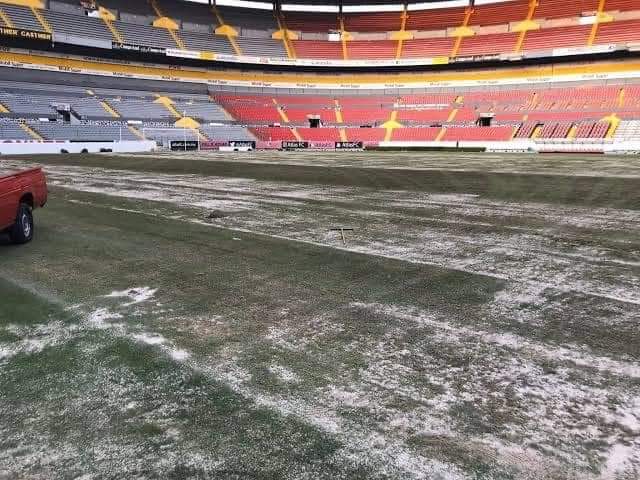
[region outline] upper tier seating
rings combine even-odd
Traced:
[[[525,37],[523,50],[547,50],[557,48],[585,46],[587,42],[591,29],[591,25],[578,25],[576,26],[562,27],[528,31]]]
[[[240,8],[224,6],[218,6],[217,9],[225,23],[226,24],[249,32],[254,31],[265,31],[272,32],[278,30],[278,24],[276,19],[272,12],[268,10],[257,10],[245,8]]]
[[[125,0],[100,0],[100,5],[110,10],[119,19],[124,22],[140,24],[150,24],[156,17],[155,13],[148,2],[144,1],[139,1],[133,2]]]
[[[69,35],[77,35],[80,33],[85,36],[102,40],[113,41],[113,36],[101,19],[85,16],[71,15],[61,12],[48,10],[43,12],[45,17],[49,23],[54,32],[65,33]],[[38,30],[41,29],[38,23]]]
[[[390,33],[401,29],[404,12],[344,13],[342,17],[345,30],[353,34],[344,42],[327,40],[326,32],[341,28],[341,19],[337,13],[282,12],[283,25],[295,32],[291,41],[291,55],[303,59],[317,59],[350,60],[375,59],[394,60],[399,53],[400,58],[467,57],[513,53],[517,50],[524,53],[587,46],[594,40],[593,45],[640,43],[640,20],[628,10],[640,11],[640,4],[631,0],[608,0],[603,3],[604,11],[613,15],[613,21],[593,26],[590,22],[580,21],[580,16],[594,16],[601,0],[580,0],[576,2],[561,0],[540,0],[533,12],[533,19],[539,23],[540,29],[532,29],[523,34],[512,30],[529,14],[529,0],[507,0],[494,4],[482,4],[470,9],[461,6],[407,11],[405,30],[415,37],[400,41],[390,40]],[[8,20],[18,28],[41,31],[51,28],[58,41],[92,45],[92,40],[103,47],[114,39],[129,44],[170,49],[180,48],[230,55],[238,53],[254,57],[285,58],[289,56],[284,42],[271,37],[279,29],[278,20],[272,11],[189,3],[178,0],[157,0],[155,9],[150,2],[127,2],[123,0],[107,0],[99,3],[116,16],[112,30],[103,19],[86,16],[90,12],[74,0],[50,0],[42,11],[43,25],[29,8],[10,4],[0,5]],[[174,32],[152,25],[161,13],[173,20],[179,29]],[[232,27],[238,35],[234,40],[214,31],[223,23]],[[475,35],[461,37],[458,43],[454,32],[466,22]]]
[[[172,37],[166,29],[158,28],[146,25],[137,25],[117,21],[113,23],[123,37],[126,43],[148,45],[157,47],[173,49],[177,48],[176,43]]]
[[[8,15],[15,27],[21,29],[37,31],[43,31],[42,27],[36,18],[30,10],[30,9],[24,7],[7,4],[1,4],[0,6],[4,12]]]
[[[391,31],[400,30],[401,22],[400,12],[377,12],[375,13],[348,13],[344,15],[344,22],[345,30],[359,32],[370,32]]]
[[[363,41],[351,41],[347,42],[348,59],[365,59],[388,58],[395,58],[397,46],[397,42],[393,41]]]
[[[258,56],[279,58],[283,58],[287,56],[283,43],[269,38],[257,38],[237,37],[236,41],[239,45],[241,50],[244,55],[253,56]]]
[[[305,12],[284,12],[284,16],[287,28],[295,31],[310,32],[327,32],[331,30],[339,30],[340,27],[337,14],[329,13]]]
[[[297,41],[292,41],[297,57],[301,58],[320,59],[343,59],[343,51],[341,42],[307,40],[295,40]]]
[[[231,45],[225,38],[208,33],[194,32],[184,32],[179,33],[184,43],[186,48],[191,49],[205,51],[211,51],[223,54],[234,54],[234,51]]]
[[[485,4],[476,6],[470,19],[470,25],[477,26],[482,26],[500,24],[504,24],[512,22],[518,22],[524,20],[527,16],[529,5],[529,0],[513,0],[492,4]]]
[[[407,40],[403,42],[402,53],[402,57],[407,58],[425,58],[437,56],[449,56],[453,49],[454,45],[454,40],[451,36],[446,38],[437,38],[419,39]]]
[[[583,13],[592,14],[598,10],[598,6],[599,0],[576,0],[572,1],[560,0],[539,0],[539,3],[534,15],[534,19],[552,19],[579,16]]]
[[[638,4],[636,0],[606,0],[605,7],[605,11],[626,11],[638,9]]]
[[[183,3],[172,0],[156,0],[156,3],[161,13],[171,18],[180,20],[182,24],[182,29],[192,31],[207,33],[212,32],[211,24],[216,22],[216,18],[212,10],[205,4],[190,2],[187,8]]]
[[[457,7],[455,8],[443,8],[424,10],[409,11],[405,29],[410,30],[436,30],[451,27],[458,27],[462,25],[465,15],[465,7]]]
[[[518,33],[501,33],[503,34],[481,35],[463,38],[461,42],[459,51],[457,52],[457,56],[486,55],[495,54],[501,52],[510,52],[514,51],[518,38]]]
[[[630,20],[628,21],[622,21],[606,23],[599,25],[596,37],[596,44],[605,44],[627,42],[638,42],[640,38],[640,20]]]

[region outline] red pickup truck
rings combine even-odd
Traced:
[[[7,232],[14,243],[28,243],[33,237],[34,228],[33,219],[33,209],[44,206],[47,200],[48,193],[45,175],[39,167],[33,169],[11,173],[7,175],[0,174],[0,233]]]

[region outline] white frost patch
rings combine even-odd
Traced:
[[[46,348],[58,345],[69,339],[77,329],[76,325],[66,326],[61,322],[55,321],[48,324],[41,324],[29,327],[25,326],[18,326],[10,325],[7,330],[23,338],[17,341],[9,343],[0,343],[0,361],[7,360],[19,354],[33,354],[40,353]]]
[[[139,288],[130,288],[125,290],[119,291],[114,291],[104,296],[106,298],[128,298],[132,301],[122,304],[123,307],[131,306],[137,304],[147,301],[154,297],[158,289],[152,289],[148,287],[141,287]]]
[[[166,342],[166,340],[163,336],[155,334],[148,334],[144,333],[142,334],[134,335],[134,339],[142,343],[150,345],[158,345],[162,344]]]
[[[444,480],[462,480],[467,478],[456,466],[419,455],[408,449],[403,443],[379,433],[360,428],[352,429],[347,427],[335,410],[337,405],[325,405],[319,397],[317,402],[308,402],[303,399],[270,395],[265,392],[254,389],[248,383],[251,379],[251,375],[235,363],[225,362],[215,366],[209,364],[200,366],[201,371],[208,373],[217,380],[222,380],[239,394],[252,400],[259,406],[275,410],[285,416],[292,416],[335,436],[346,445],[337,455],[347,461],[360,462],[365,458],[372,458],[373,462],[381,475],[396,475],[399,469],[402,473],[402,478],[410,479],[437,478]]]
[[[573,363],[573,365],[590,368],[632,378],[640,378],[640,363],[632,361],[620,361],[607,357],[592,355],[586,347],[557,347],[529,340],[523,337],[509,333],[495,333],[453,325],[445,321],[437,320],[433,314],[415,309],[398,307],[392,305],[372,304],[354,302],[349,305],[356,308],[374,311],[393,316],[400,320],[409,321],[437,328],[442,334],[447,336],[450,342],[459,342],[464,339],[473,338],[483,342],[523,352],[533,356],[549,360]]]
[[[110,320],[121,319],[122,315],[118,313],[112,312],[105,308],[98,308],[89,314],[88,318],[88,322],[92,325],[98,328],[109,328],[110,324],[106,323]]]
[[[605,465],[601,474],[601,480],[615,480],[625,478],[632,478],[621,476],[627,473],[628,468],[630,474],[633,467],[632,460],[638,454],[633,445],[625,445],[617,443],[613,446],[610,451]]]
[[[171,358],[177,361],[183,361],[189,358],[190,357],[190,353],[184,350],[171,348],[170,350],[169,348],[169,354]]]
[[[300,377],[296,373],[285,367],[280,365],[271,365],[268,369],[271,373],[278,377],[281,380],[286,383],[299,383]]]
[[[287,350],[296,351],[301,351],[306,347],[307,343],[304,339],[297,338],[288,328],[280,328],[276,326],[270,326],[267,335],[264,337],[275,345]]]
[[[616,422],[634,435],[640,436],[640,398],[636,398],[632,404],[625,409],[618,409],[617,414]]]

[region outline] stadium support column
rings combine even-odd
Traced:
[[[116,19],[115,15],[109,10],[99,5],[98,12],[100,17],[103,21],[105,25],[112,35],[113,40],[121,44],[125,42],[122,36],[113,23]]]
[[[405,40],[409,40],[413,38],[413,35],[406,31],[406,24],[408,16],[407,4],[405,1],[401,15],[400,13],[401,23],[400,30],[395,32],[391,32],[391,40],[396,40],[397,42],[396,54],[395,58],[399,60],[402,56],[403,43]]]
[[[341,107],[338,99],[334,99],[335,109],[335,114],[336,124],[340,125],[339,132],[341,141],[345,142],[348,141],[346,134],[346,131],[342,124],[344,123],[343,118]]]
[[[349,57],[348,55],[347,40],[351,39],[349,32],[345,31],[344,17],[341,12],[339,17],[340,29],[340,35],[342,47],[343,59],[348,61]]]
[[[625,94],[625,90],[623,86],[619,91],[618,95],[617,100],[618,107],[623,108],[624,106]]]
[[[592,46],[595,42],[597,35],[600,22],[601,23],[605,23],[613,21],[613,17],[609,15],[604,11],[606,3],[606,0],[599,0],[598,9],[596,14],[594,20],[589,37],[587,42],[587,46]]]
[[[100,103],[103,109],[108,113],[114,118],[121,118],[121,116],[119,112],[113,108],[113,106],[108,103],[107,100],[101,100]]]
[[[23,131],[25,131],[29,136],[35,140],[42,141],[45,139],[36,131],[28,125],[25,121],[21,121],[19,124]]]
[[[146,139],[143,133],[132,125],[128,125],[127,127],[129,131],[141,140],[146,140]]]
[[[53,31],[50,25],[46,19],[42,14],[39,9],[32,6],[31,5],[30,9],[32,13],[45,32],[46,32],[52,35]]]
[[[474,11],[473,4],[471,3],[465,10],[464,19],[462,25],[454,30],[453,35],[456,39],[450,55],[453,58],[457,56],[461,46],[464,37],[474,36],[475,32],[468,26],[470,22],[472,15]]]
[[[281,12],[280,5],[280,1],[275,1],[273,13],[278,25],[278,30],[272,34],[272,39],[281,40],[289,59],[296,59],[296,54],[295,49],[291,40],[298,40],[297,34],[288,30],[284,17]]]
[[[520,53],[523,47],[526,35],[529,30],[538,30],[540,27],[538,23],[533,20],[534,15],[538,4],[538,0],[529,0],[529,3],[527,15],[525,19],[514,27],[512,31],[515,33],[519,33],[515,48],[514,49],[514,53]]]
[[[233,27],[225,23],[220,12],[214,3],[211,7],[212,12],[216,18],[218,23],[218,27],[214,30],[216,35],[224,35],[227,39],[229,43],[232,47],[234,51],[237,56],[242,56],[243,53],[238,43],[235,39],[238,35],[237,30]]]
[[[173,100],[167,96],[163,96],[159,94],[155,94],[156,98],[153,102],[154,103],[160,104],[164,106],[166,110],[167,110],[177,119],[183,118],[183,115],[175,109]]]
[[[381,126],[386,130],[384,141],[386,142],[391,141],[392,136],[393,132],[396,128],[401,128],[402,126],[397,120],[398,112],[397,110],[393,110],[390,115],[390,119]]]
[[[605,136],[605,138],[609,139],[614,137],[615,133],[616,132],[621,120],[620,119],[615,112],[601,119],[601,121],[609,124],[609,127]]]
[[[158,28],[164,28],[167,32],[172,38],[178,48],[183,50],[186,48],[184,43],[178,34],[178,31],[180,27],[178,23],[174,20],[164,15],[160,10],[155,0],[151,0],[150,4],[157,16],[152,25]]]
[[[281,119],[283,123],[287,124],[291,123],[286,113],[283,108],[279,105],[276,99],[277,98],[272,98],[273,103],[276,108]],[[289,128],[295,137],[298,141],[302,141],[302,138],[295,127],[291,126]]]

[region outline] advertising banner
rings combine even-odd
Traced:
[[[139,52],[144,53],[152,53],[166,55],[166,49],[164,48],[124,43],[112,42],[112,49],[116,49],[123,50]]]
[[[51,33],[28,30],[11,27],[0,27],[0,36],[27,39],[31,40],[52,41],[52,35]]]
[[[309,142],[301,141],[283,141],[282,144],[282,148],[285,150],[293,150],[308,149],[309,147]]]
[[[170,151],[193,151],[198,150],[199,144],[198,140],[174,140],[170,141]]]

